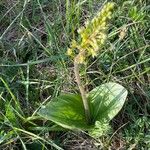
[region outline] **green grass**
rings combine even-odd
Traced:
[[[146,150],[150,149],[150,29],[150,3],[145,0],[136,0],[130,1],[116,0],[117,6],[111,22],[109,33],[109,37],[105,46],[101,51],[97,59],[90,59],[88,65],[83,70],[82,74],[87,73],[85,80],[86,88],[89,90],[96,86],[109,81],[114,81],[120,83],[128,89],[129,93],[127,101],[122,110],[111,123],[113,129],[111,133],[98,139],[94,139],[83,133],[67,131],[61,132],[51,131],[53,122],[45,121],[38,117],[36,113],[41,106],[61,93],[79,93],[78,88],[74,80],[73,67],[72,61],[65,55],[69,43],[72,38],[77,38],[77,31],[78,27],[82,26],[87,18],[92,18],[104,3],[104,0],[56,0],[52,1],[44,0],[29,0],[19,1],[1,0],[0,3],[0,68],[0,149],[24,149],[68,149],[88,149],[91,145],[91,149],[123,149],[127,150],[136,149],[141,149]]]

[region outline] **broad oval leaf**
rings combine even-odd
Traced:
[[[114,118],[121,109],[123,106],[127,96],[127,91],[124,87],[119,84],[111,82],[103,84],[100,86],[95,88],[91,91],[89,92],[88,96],[91,103],[91,108],[92,120],[93,118],[92,122],[94,122],[98,121],[106,123],[110,121],[110,120]]]
[[[50,101],[47,105],[42,107],[39,112],[39,115],[43,117],[48,120],[50,120],[59,125],[65,128],[73,130],[76,129],[86,130],[90,128],[92,126],[87,125],[87,123],[85,117],[84,109],[82,101],[81,96],[76,94],[65,94],[67,95],[62,95]]]

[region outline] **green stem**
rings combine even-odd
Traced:
[[[90,114],[90,109],[88,101],[86,95],[86,93],[82,84],[81,81],[79,73],[79,65],[76,59],[77,57],[74,59],[74,70],[76,81],[78,85],[81,95],[84,107],[86,119],[89,124],[91,119]]]

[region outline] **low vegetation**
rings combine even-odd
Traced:
[[[145,150],[150,148],[150,32],[149,28],[150,24],[150,2],[143,0],[115,0],[115,8],[105,34],[108,35],[103,42],[99,38],[96,44],[93,39],[88,43],[83,40],[83,31],[88,28],[88,24],[87,20],[92,20],[102,9],[105,4],[111,1],[95,0],[52,0],[25,0],[21,1],[13,0],[1,0],[0,3],[0,68],[0,149],[28,150],[57,149],[71,150],[86,149],[92,150],[107,149],[143,149]],[[102,89],[107,86],[113,91],[112,83],[128,91],[127,99],[122,101],[115,101],[119,106],[118,112],[121,108],[121,110],[117,115],[110,111],[109,126],[108,123],[95,122],[100,118],[91,115],[93,119],[93,125],[97,125],[97,130],[87,130],[88,126],[84,127],[77,122],[73,122],[67,126],[68,120],[55,119],[51,118],[54,113],[57,117],[57,111],[61,116],[61,107],[64,99],[79,100],[79,102],[73,103],[71,107],[75,106],[77,112],[81,113],[86,123],[90,122],[84,106],[80,103],[84,99],[81,90],[80,85],[74,72],[75,58],[79,69],[79,74],[85,94],[91,91],[89,95],[95,95],[95,89],[101,85]],[[48,107],[51,111],[50,114],[45,117],[43,110]],[[86,54],[80,49],[84,47]],[[110,95],[108,91],[104,95]],[[59,105],[55,105],[57,100]],[[87,99],[93,99],[89,96]],[[81,92],[81,96],[77,94]],[[71,55],[70,58],[67,54]]]

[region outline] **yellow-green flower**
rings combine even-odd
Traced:
[[[67,53],[68,56],[72,56],[73,54],[73,50],[70,48],[68,48]]]

